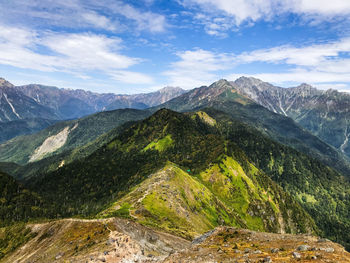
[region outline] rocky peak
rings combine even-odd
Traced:
[[[10,88],[15,86],[3,78],[0,78],[0,87],[7,87]]]
[[[261,80],[253,77],[251,77],[242,76],[236,80],[235,83],[237,83],[238,85],[238,83],[242,84],[244,83],[249,84],[247,83],[252,84],[260,84],[265,83]]]
[[[319,95],[324,92],[320,90],[318,90],[310,85],[306,83],[303,83],[298,86],[290,89],[293,93],[296,93],[303,97],[317,95]]]
[[[228,81],[225,79],[221,79],[217,81],[210,85],[210,87],[215,88],[221,88],[228,87],[232,88],[232,84]]]
[[[279,88],[272,85],[273,84],[268,83],[256,78],[250,77],[245,77],[243,76],[234,81],[234,84],[241,90],[246,92],[251,89],[256,89],[260,91],[260,92],[271,89],[277,89]]]
[[[184,92],[184,90],[182,88],[178,87],[167,86],[159,90],[160,93],[177,93]]]

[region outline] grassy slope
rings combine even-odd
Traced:
[[[336,171],[309,157],[295,150],[277,143],[263,135],[253,128],[238,122],[224,113],[209,109],[208,108],[207,113],[216,118],[222,132],[229,141],[233,142],[241,148],[252,162],[278,183],[298,201],[313,217],[325,236],[333,240],[341,243],[350,248],[350,241],[349,236],[344,233],[350,232],[350,216],[348,207],[350,207],[350,185],[349,181]]]
[[[173,163],[169,163],[164,167],[137,186],[129,193],[101,213],[101,217],[120,216],[132,218],[143,224],[163,229],[187,238],[192,238],[219,225],[228,225],[262,231],[279,232],[289,232],[294,233],[315,231],[315,227],[309,216],[287,195],[268,178],[264,178],[266,185],[260,185],[256,177],[265,177],[252,165],[248,175],[243,169],[233,158],[224,156],[219,163],[207,169],[197,176],[192,176]],[[284,202],[288,204],[289,208],[282,206]],[[298,220],[291,220],[290,217],[298,217]],[[218,170],[219,165],[224,171]]]

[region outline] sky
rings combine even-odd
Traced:
[[[251,76],[284,87],[296,86],[302,83],[308,83],[320,89],[337,89],[341,91],[350,91],[350,0],[142,0],[0,0],[0,76],[17,85],[36,83],[64,88],[83,89],[98,92],[108,92],[128,94],[154,91],[166,86],[175,86],[188,89],[210,84],[220,79],[234,80],[241,76]]]

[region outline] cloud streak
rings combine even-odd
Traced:
[[[227,69],[231,66],[232,58],[229,54],[219,54],[209,51],[200,49],[196,49],[177,53],[178,61],[171,63],[170,69],[162,73],[169,78],[169,85],[174,86],[180,86],[184,88],[191,88],[207,84],[216,80],[219,71]]]
[[[0,63],[20,68],[37,70],[47,72],[62,72],[69,73],[81,78],[87,78],[90,73],[98,71],[120,81],[127,82],[127,76],[133,77],[132,83],[152,83],[152,78],[144,74],[124,70],[134,65],[141,63],[143,59],[126,56],[120,53],[122,39],[89,33],[69,33],[64,34],[49,32],[40,35],[37,31],[16,28],[0,25],[0,32],[2,32],[0,39]],[[119,78],[115,77],[119,74]]]
[[[26,25],[30,24],[35,27],[40,27],[44,24],[47,26],[54,26],[78,29],[101,29],[113,32],[123,32],[129,28],[140,31],[148,31],[152,33],[156,33],[165,32],[167,25],[166,20],[163,15],[148,11],[143,11],[121,1],[102,0],[98,1],[92,0],[73,0],[51,1],[47,0],[43,1],[39,0],[34,0],[30,1],[24,0],[14,0],[10,1],[2,1],[0,4],[0,20],[4,23],[10,23]]]
[[[241,0],[182,0],[181,3],[187,8],[197,9],[202,14],[194,16],[194,20],[203,24],[206,32],[211,35],[223,36],[225,32],[239,27],[243,24],[251,24],[260,20],[269,21],[277,21],[282,15],[293,14],[299,15],[302,21],[308,21],[310,25],[315,25],[324,21],[330,21],[337,19],[349,20],[348,16],[350,13],[350,2],[347,0],[334,0],[330,2],[326,0]]]

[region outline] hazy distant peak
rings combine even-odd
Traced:
[[[167,86],[159,90],[159,92],[164,93],[175,92],[179,92],[184,91],[183,89],[179,87]]]
[[[310,85],[306,83],[303,83],[296,87],[298,89],[308,90],[313,89],[317,89],[315,88]]]
[[[238,80],[237,78],[235,82],[243,82],[258,83],[265,83],[262,80],[252,77],[241,76],[240,78],[239,76]]]

